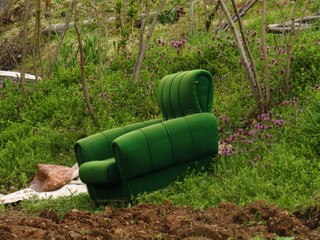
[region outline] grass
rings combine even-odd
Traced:
[[[49,209],[57,211],[59,217],[62,218],[65,214],[67,212],[73,209],[84,211],[90,211],[95,213],[104,211],[104,206],[97,206],[90,198],[87,194],[82,194],[78,195],[72,195],[64,197],[60,197],[56,199],[50,199],[52,198],[40,200],[36,198],[26,200],[21,202],[20,207],[31,215],[35,216],[44,211]]]
[[[278,108],[274,108],[272,114],[266,114],[262,117],[258,117],[258,121],[247,129],[240,129],[234,134],[225,139],[220,139],[220,143],[224,144],[221,155],[213,160],[212,169],[203,173],[192,173],[186,176],[183,181],[175,183],[168,189],[150,194],[141,195],[138,202],[160,202],[164,199],[171,199],[176,205],[190,205],[194,207],[203,209],[211,206],[215,206],[223,201],[229,201],[240,205],[244,205],[260,199],[265,199],[267,203],[277,204],[280,208],[290,210],[318,204],[319,164],[319,155],[313,141],[317,141],[317,136],[313,136],[308,127],[313,118],[308,109],[318,100],[320,94],[315,94],[309,104],[300,103],[304,106],[299,110],[299,103],[295,102],[296,106],[290,105],[285,105]],[[282,113],[281,120],[274,120]],[[319,133],[319,128],[312,130]],[[261,125],[266,127],[261,129]]]
[[[28,186],[33,177],[36,163],[47,163],[70,166],[76,162],[72,148],[76,140],[103,130],[142,120],[158,117],[160,113],[157,104],[157,86],[161,78],[168,74],[179,71],[200,68],[207,69],[213,74],[215,83],[214,107],[213,111],[219,119],[221,155],[213,159],[211,170],[200,173],[191,172],[168,188],[149,194],[141,194],[133,203],[150,202],[162,203],[164,199],[171,199],[175,205],[188,205],[201,209],[217,205],[222,201],[230,201],[239,205],[243,205],[262,199],[291,211],[319,205],[319,193],[317,189],[320,183],[319,168],[319,93],[320,75],[315,63],[320,61],[317,41],[320,35],[319,31],[312,30],[300,33],[298,40],[294,47],[294,57],[291,70],[292,89],[289,95],[277,97],[278,65],[270,67],[272,72],[272,85],[275,89],[272,95],[272,109],[264,115],[258,114],[243,67],[239,62],[239,55],[228,33],[206,33],[200,30],[193,35],[189,33],[185,20],[173,25],[165,25],[157,28],[146,55],[139,84],[132,85],[130,76],[135,59],[135,50],[129,49],[117,53],[112,47],[104,59],[103,76],[103,85],[106,96],[101,96],[100,83],[97,78],[97,66],[91,62],[86,63],[86,72],[94,111],[100,123],[99,128],[93,125],[85,108],[80,81],[80,71],[74,58],[70,57],[77,51],[76,44],[72,46],[67,44],[74,42],[74,32],[67,33],[66,42],[59,58],[58,66],[51,80],[28,86],[29,92],[24,95],[16,82],[8,82],[0,87],[1,100],[0,105],[0,163],[1,193],[5,194]],[[56,209],[61,217],[66,211],[76,208],[81,210],[102,211],[85,195],[56,199],[22,201],[21,207],[34,215],[44,209]],[[258,13],[254,13],[248,27],[247,37],[252,41],[251,46],[260,75],[263,67],[258,51],[259,24]],[[277,58],[276,51],[278,36],[268,35],[268,43],[270,47],[270,58]],[[279,12],[272,12],[269,19],[280,18]],[[88,37],[97,30],[86,28],[85,33]],[[173,42],[180,43],[185,40],[178,52]],[[97,59],[94,51],[90,51],[88,59]],[[1,212],[4,206],[0,205]],[[129,43],[134,46],[134,41]]]

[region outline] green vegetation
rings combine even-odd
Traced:
[[[106,37],[102,41],[104,52],[99,55],[104,64],[101,70],[98,65],[97,30],[93,27],[84,29],[85,35],[86,73],[92,106],[100,127],[95,126],[90,119],[83,97],[80,68],[77,61],[77,44],[74,40],[74,33],[67,34],[68,40],[63,44],[52,78],[39,81],[35,84],[27,83],[28,93],[23,93],[17,81],[5,80],[0,85],[0,165],[1,193],[5,194],[28,186],[34,175],[36,164],[44,163],[71,166],[76,162],[72,147],[76,140],[103,130],[139,121],[158,117],[160,113],[157,104],[157,87],[160,79],[168,74],[179,71],[202,68],[212,72],[215,81],[214,106],[213,112],[219,119],[221,154],[213,160],[211,170],[200,173],[191,172],[168,188],[149,194],[141,194],[134,202],[161,202],[165,199],[171,199],[176,205],[189,205],[201,209],[217,205],[222,201],[229,201],[242,205],[261,199],[287,210],[302,209],[319,204],[320,166],[319,156],[320,112],[320,70],[319,66],[320,58],[319,44],[320,34],[318,30],[307,30],[300,33],[293,47],[293,60],[291,66],[290,92],[287,96],[281,92],[283,76],[279,70],[283,64],[285,57],[279,62],[279,43],[282,35],[267,35],[267,42],[269,49],[272,95],[272,108],[267,112],[262,114],[257,112],[251,89],[232,36],[230,32],[208,33],[200,28],[191,36],[185,20],[171,25],[162,25],[155,32],[144,60],[139,82],[133,86],[131,82],[132,69],[135,63],[137,49],[133,47],[121,48],[114,42],[113,47]],[[86,195],[81,195],[59,200],[46,200],[39,203],[33,200],[24,202],[20,205],[29,212],[38,212],[45,208],[58,209],[60,216],[66,211],[74,208],[90,210],[98,210]],[[260,58],[260,21],[254,14],[246,27],[246,36],[249,40],[261,79],[263,79],[263,64]],[[273,17],[267,19],[270,23],[281,14],[275,12]],[[102,73],[102,88],[98,77],[100,69]]]

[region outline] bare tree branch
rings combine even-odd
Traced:
[[[193,0],[189,0],[190,6],[190,23],[189,21],[190,25],[190,31],[193,32],[194,30],[194,2]]]
[[[98,126],[98,122],[94,115],[93,109],[91,106],[89,92],[88,88],[88,84],[86,78],[84,63],[84,53],[83,44],[81,36],[81,33],[77,24],[78,19],[78,13],[77,4],[76,0],[74,0],[75,4],[74,6],[75,10],[75,25],[74,25],[78,39],[80,56],[80,63],[82,86],[84,94],[85,100],[86,105],[90,116],[95,126]]]
[[[251,86],[254,98],[255,98],[259,111],[262,111],[263,107],[263,100],[260,96],[258,90],[258,85],[256,81],[250,68],[250,66],[242,44],[239,35],[235,26],[234,22],[231,17],[229,11],[223,1],[224,0],[218,0],[220,3],[223,11],[227,19],[235,38],[238,49],[241,57],[244,63],[245,69]]]
[[[221,3],[217,2],[212,12],[208,17],[205,24],[207,33],[210,29],[210,28],[212,21],[214,18],[220,6],[220,4]]]
[[[259,94],[260,99],[263,99],[263,97],[261,89],[259,82],[258,74],[254,60],[250,49],[244,33],[244,30],[241,18],[237,9],[237,7],[234,0],[232,0],[232,4],[237,17],[237,19],[240,30],[241,35],[245,50],[248,55],[252,71],[256,86],[257,86],[258,96]]]
[[[252,2],[249,0],[241,7],[242,8],[238,11],[241,18],[242,17],[243,17],[249,9],[251,9],[254,5],[254,4],[258,2],[260,0],[253,0],[253,2]],[[220,27],[220,30],[224,30],[224,31],[228,29],[230,25],[230,23],[228,22],[226,23]],[[232,22],[236,22],[238,20],[236,15],[235,14],[232,18]]]
[[[268,110],[270,103],[270,75],[268,63],[268,57],[266,43],[266,0],[263,0],[262,15],[262,38],[261,36],[263,58],[264,66],[264,71],[266,79],[265,81],[266,91],[265,106],[266,110]]]
[[[99,11],[93,0],[90,1],[90,2],[95,12],[97,20],[98,32],[97,48],[98,52],[98,65],[99,63],[98,72],[98,77],[100,85],[101,92],[101,96],[102,104],[105,105],[105,95],[102,78],[102,59],[100,55],[101,51],[102,51],[101,44],[102,31],[101,28],[101,18],[99,15]]]
[[[49,71],[47,75],[50,77],[54,69],[54,66],[57,58],[60,51],[61,46],[64,39],[66,33],[68,29],[70,21],[71,21],[73,9],[74,9],[76,4],[76,0],[73,0],[71,4],[69,12],[67,16],[66,23],[65,22],[66,27],[65,27],[63,32],[62,33],[55,49],[55,51],[50,61],[50,66]]]
[[[287,58],[285,70],[284,88],[284,91],[287,95],[289,88],[289,80],[290,70],[291,54],[293,43],[293,37],[295,33],[295,28],[294,19],[297,9],[297,7],[298,1],[295,1],[294,7],[292,15],[292,20],[290,36],[289,41],[289,45],[287,51]]]
[[[141,50],[138,56],[138,58],[136,62],[133,74],[132,81],[135,84],[138,80],[142,64],[145,54],[145,52],[149,43],[159,15],[162,10],[163,6],[164,7],[166,0],[162,0],[162,1],[153,19],[147,35],[145,40],[142,40],[141,39],[142,43],[139,43],[139,50],[141,46]],[[142,36],[142,39],[143,39],[143,34],[145,26],[141,26],[140,33],[140,40]],[[146,13],[150,11],[148,10],[146,10]],[[149,2],[149,0],[146,1]],[[146,18],[145,21],[147,20]]]
[[[28,28],[29,30],[28,24],[29,16],[29,12],[30,4],[29,0],[25,0],[25,4],[24,21],[23,35],[22,50],[22,58],[21,73],[20,78],[21,76],[21,87],[23,91],[24,94],[25,92],[26,94],[27,90],[25,86],[25,78],[26,64],[27,46]]]

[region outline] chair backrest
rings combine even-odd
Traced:
[[[160,82],[159,88],[158,99],[160,107],[164,120],[171,119],[196,113],[207,112],[211,112],[213,102],[213,98],[214,84],[212,79],[212,75],[207,71],[203,70],[191,70],[169,75],[163,78]]]

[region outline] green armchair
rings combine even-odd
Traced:
[[[181,72],[164,77],[160,82],[158,99],[163,118],[129,125],[98,133],[79,140],[75,144],[75,154],[80,167],[79,171],[80,179],[86,184],[91,198],[96,201],[101,201],[111,199],[125,198],[145,192],[149,192],[166,187],[170,183],[176,180],[188,169],[196,169],[207,168],[211,163],[213,158],[218,152],[218,131],[216,118],[211,112],[213,100],[213,82],[211,74],[203,69]]]

